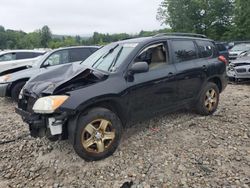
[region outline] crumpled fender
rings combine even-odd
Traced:
[[[90,74],[93,70],[79,63],[74,63],[72,64],[66,64],[57,68],[38,75],[32,78],[24,87],[24,89],[37,96],[39,96],[43,93],[44,94],[49,95],[53,94],[56,89],[63,84],[71,80],[76,77],[80,74],[85,73],[86,76]]]

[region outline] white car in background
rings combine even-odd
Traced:
[[[0,54],[0,75],[3,75],[16,72],[28,68],[28,67],[33,65],[40,57],[41,56],[45,54],[47,52],[44,50],[11,50],[7,51],[1,51]]]

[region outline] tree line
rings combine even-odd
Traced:
[[[151,36],[158,33],[175,32],[180,32],[197,33],[206,35],[210,38],[220,41],[250,40],[250,1],[246,0],[162,0],[157,13],[157,19],[166,26],[166,29],[151,31],[141,31],[140,33],[133,35],[125,33],[115,34],[106,34],[94,32],[92,36],[87,38],[79,36],[63,36],[53,35],[49,27],[45,26],[31,33],[26,33],[22,31],[18,31],[6,29],[2,26],[0,26],[0,49],[19,49],[48,48],[52,48],[52,49],[66,46],[87,45],[104,45],[111,42],[122,40],[130,38]]]
[[[49,27],[45,26],[40,29],[30,33],[26,33],[22,31],[18,31],[6,29],[2,26],[0,26],[0,49],[23,49],[46,48],[50,48],[54,49],[56,48],[69,46],[86,45],[104,45],[113,42],[117,41],[131,38],[149,36],[154,35],[160,32],[170,32],[170,29],[165,29],[153,31],[142,31],[138,34],[134,35],[130,35],[125,33],[115,34],[105,34],[94,32],[93,36],[89,37],[71,36],[67,36],[53,35]]]
[[[215,40],[231,41],[238,40],[250,40],[250,0],[163,0],[158,10],[157,19],[167,26],[171,27],[174,32],[189,32],[203,34]]]

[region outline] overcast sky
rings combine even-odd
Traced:
[[[44,25],[48,25],[54,34],[68,34],[77,35],[91,34],[95,31],[105,33],[116,33],[120,32],[135,33],[144,30],[153,30],[163,28],[156,19],[157,9],[162,0],[0,0],[0,24],[9,29],[22,30],[26,32],[30,32],[40,28]]]

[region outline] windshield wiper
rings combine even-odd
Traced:
[[[118,43],[116,46],[111,49],[104,55],[97,59],[92,66],[93,68],[97,62],[101,59],[106,57],[116,49],[119,45]],[[80,63],[81,65],[85,60]]]
[[[121,48],[118,53],[117,55],[110,66],[108,70],[110,71],[113,67],[115,67],[116,64],[119,58],[124,47],[121,47]]]
[[[108,51],[109,52],[99,58],[97,58],[99,59],[95,61],[95,62],[92,66],[92,67],[96,67],[95,66],[98,62],[100,59],[104,59],[105,58],[115,50],[119,45],[118,43],[117,45]],[[101,62],[96,66],[97,68],[101,63]]]

